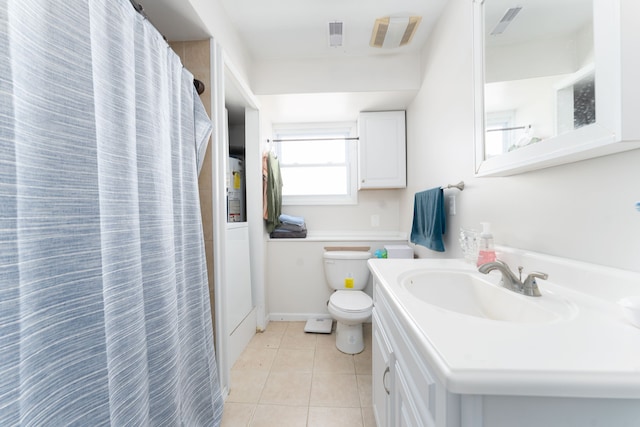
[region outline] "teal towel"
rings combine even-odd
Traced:
[[[432,250],[441,252],[445,251],[443,239],[442,237],[446,230],[446,218],[444,206],[444,199],[443,190],[438,187],[415,194],[413,223],[410,238],[412,243],[418,244],[426,247]]]

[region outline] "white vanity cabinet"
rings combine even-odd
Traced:
[[[359,138],[358,153],[358,189],[406,188],[406,134],[405,111],[386,111],[382,112],[361,112],[358,119],[358,134]]]
[[[577,280],[577,289],[595,289],[595,284],[608,283],[614,302],[545,281],[543,300],[535,300],[551,310],[558,303],[569,300],[572,310],[570,317],[550,322],[521,323],[495,320],[454,313],[444,308],[424,303],[411,290],[406,279],[416,274],[476,271],[462,260],[421,259],[417,260],[371,259],[369,265],[374,281],[372,391],[374,413],[378,427],[418,426],[423,427],[596,427],[640,427],[640,375],[637,362],[640,351],[640,331],[625,321],[615,304],[616,298],[636,292],[640,273],[613,271],[590,265],[556,261],[551,257],[527,253],[527,258],[511,258],[514,265],[537,265],[541,271],[549,271],[561,281]],[[502,248],[504,256],[513,256],[507,248]]]
[[[373,409],[378,426],[385,426],[390,425],[389,419],[390,413],[390,393],[391,389],[390,380],[390,371],[392,364],[391,356],[392,352],[390,345],[375,308],[372,315],[372,332],[373,336],[372,365]]]
[[[418,354],[380,291],[376,291],[374,297],[373,326],[373,408],[378,427],[435,427],[437,384],[434,380],[429,368]]]

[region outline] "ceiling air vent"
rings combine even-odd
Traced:
[[[515,18],[521,10],[523,8],[519,6],[517,7],[509,8],[505,13],[497,24],[491,32],[490,35],[495,35],[502,34]]]
[[[338,47],[342,46],[343,32],[343,22],[329,22],[329,43],[330,47]]]
[[[413,16],[409,17],[391,17],[379,18],[375,21],[370,44],[372,47],[385,48],[392,48],[404,46],[410,43],[422,18],[418,16]]]

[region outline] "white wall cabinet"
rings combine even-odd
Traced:
[[[382,112],[361,112],[358,119],[358,134],[359,138],[358,151],[358,189],[406,188],[406,134],[405,111],[386,111]]]

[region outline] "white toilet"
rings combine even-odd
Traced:
[[[359,251],[326,251],[323,256],[325,277],[329,286],[336,291],[331,295],[328,305],[328,311],[337,322],[336,331],[336,347],[344,353],[351,354],[359,353],[364,350],[363,329],[363,323],[372,315],[373,301],[363,290],[366,286],[370,275],[366,261],[372,256],[369,252]]]

